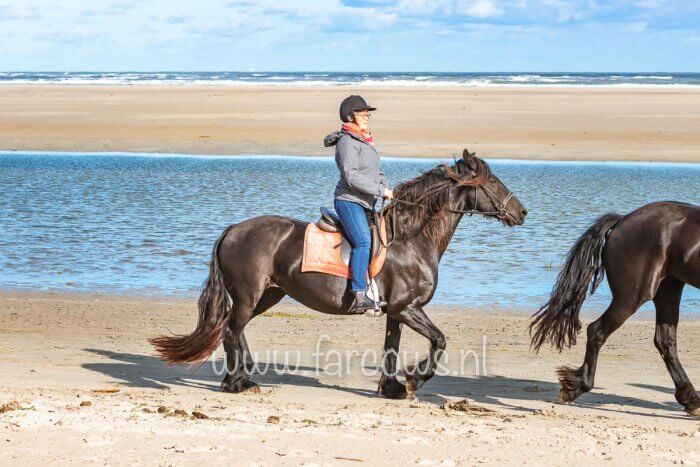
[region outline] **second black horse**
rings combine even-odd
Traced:
[[[644,206],[626,215],[608,214],[598,219],[579,239],[571,249],[549,300],[538,312],[531,326],[533,346],[538,349],[546,342],[550,342],[558,349],[575,344],[577,335],[581,328],[579,313],[589,288],[592,294],[606,273],[612,294],[612,300],[607,310],[587,327],[587,344],[584,362],[579,368],[564,366],[557,371],[561,384],[560,399],[564,402],[572,401],[593,387],[599,351],[610,335],[616,330],[646,302],[653,300],[656,310],[656,330],[654,341],[675,384],[677,401],[692,415],[700,417],[700,394],[695,389],[684,370],[678,357],[676,336],[682,292],[686,284],[700,288],[700,207],[678,202],[659,202]]]

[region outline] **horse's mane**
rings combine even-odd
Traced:
[[[446,214],[449,207],[449,198],[450,188],[455,185],[462,186],[481,186],[493,176],[488,164],[465,149],[462,158],[451,166],[441,164],[415,178],[399,184],[394,190],[394,197],[399,201],[391,204],[388,212],[389,216],[396,216],[396,220],[401,224],[401,237],[409,238],[423,231],[439,250],[444,250],[449,242],[452,234]],[[405,201],[411,204],[400,203]]]

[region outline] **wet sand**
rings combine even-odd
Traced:
[[[257,375],[253,378],[261,384],[262,394],[225,394],[218,391],[220,381],[210,361],[195,369],[163,365],[145,339],[170,330],[177,333],[192,331],[197,307],[194,300],[57,294],[0,292],[0,407],[0,459],[21,464],[92,462],[118,465],[139,463],[183,465],[195,462],[249,464],[399,464],[444,465],[488,463],[533,464],[611,463],[617,465],[700,463],[700,421],[687,416],[673,398],[673,385],[652,342],[654,324],[647,316],[631,320],[609,339],[601,354],[595,390],[569,405],[554,404],[558,389],[553,371],[558,364],[580,364],[584,347],[580,345],[559,355],[548,350],[536,355],[529,351],[526,329],[528,309],[518,313],[438,307],[428,307],[428,313],[448,337],[448,357],[470,350],[463,372],[455,360],[448,361],[449,374],[433,378],[412,401],[390,401],[374,396],[378,377],[362,374],[361,368],[371,370],[375,364],[346,352],[382,349],[384,319],[324,316],[290,303],[277,306],[251,323],[245,333],[260,363],[274,359],[265,350],[290,351],[300,350],[303,372]],[[691,379],[700,383],[700,320],[682,317],[679,336],[680,356]],[[350,374],[340,377],[314,372],[316,343],[321,336],[319,365],[330,370],[337,350]],[[402,349],[425,354],[428,342],[405,329]],[[476,406],[464,412],[443,407],[447,403],[466,399]],[[194,418],[193,411],[209,418]]]
[[[348,93],[360,93],[379,109],[371,122],[379,150],[385,155],[416,157],[450,157],[466,147],[484,157],[526,159],[672,161],[700,162],[700,89],[684,87],[674,88],[496,88],[356,87],[172,86],[8,85],[0,86],[0,150],[165,152],[197,154],[250,154],[331,155],[331,151],[322,147],[323,136],[338,128],[338,104]]]

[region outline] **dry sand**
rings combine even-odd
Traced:
[[[0,91],[0,150],[168,152],[202,154],[262,154],[331,155],[322,145],[323,136],[338,127],[337,109],[341,99],[350,93],[360,93],[379,108],[371,125],[383,155],[448,157],[466,147],[484,157],[502,157],[522,159],[700,161],[700,88],[483,88],[349,87],[87,86],[1,85]]]
[[[700,421],[686,416],[674,399],[671,381],[652,343],[653,323],[647,317],[629,321],[611,338],[601,355],[596,389],[571,405],[554,404],[558,388],[552,371],[557,364],[579,364],[583,345],[559,355],[546,350],[537,356],[528,351],[525,314],[465,310],[433,307],[428,312],[448,336],[448,350],[453,357],[463,348],[483,357],[482,338],[487,335],[486,374],[475,375],[473,359],[462,375],[437,376],[427,384],[414,401],[390,401],[375,397],[377,376],[362,376],[359,358],[350,359],[350,375],[342,378],[314,373],[311,354],[320,335],[328,336],[322,347],[321,367],[335,361],[330,350],[380,350],[385,320],[363,317],[327,317],[292,304],[280,305],[251,323],[246,332],[253,351],[262,352],[259,361],[267,361],[265,350],[301,350],[306,374],[256,375],[263,393],[234,395],[217,392],[220,380],[208,362],[196,370],[165,366],[155,356],[145,338],[167,331],[188,332],[194,326],[195,300],[160,300],[90,295],[0,293],[1,400],[8,410],[0,414],[0,458],[3,464],[84,463],[184,465],[200,462],[239,465],[270,464],[409,464],[432,465],[479,464],[598,464],[631,465],[700,463]],[[679,340],[681,358],[690,377],[700,384],[700,322],[683,317]],[[402,349],[425,352],[428,343],[406,329]],[[478,407],[466,413],[442,408],[446,402],[466,399]],[[118,388],[116,393],[97,393],[92,390]],[[202,412],[208,419],[193,418],[192,411]]]

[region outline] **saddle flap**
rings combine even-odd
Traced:
[[[330,232],[322,230],[318,224],[310,223],[307,227],[305,234],[301,268],[301,272],[321,272],[347,278],[351,278],[349,266],[351,246],[347,238],[338,231]],[[379,273],[383,266],[387,250],[379,240],[380,236],[386,238],[385,225],[382,218],[380,230],[373,226],[372,231],[373,242],[372,247],[372,256],[369,267],[368,274],[370,278],[374,277]]]

